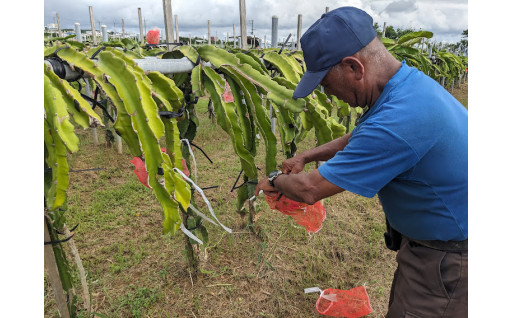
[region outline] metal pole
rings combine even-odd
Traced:
[[[245,0],[239,0],[240,21],[241,29],[241,41],[242,45],[241,48],[245,50],[247,49],[247,37],[246,18],[246,7]]]
[[[139,25],[139,29],[140,39],[139,39],[142,44],[146,43],[145,42],[143,30],[143,26],[142,17],[141,8],[138,8]]]
[[[91,6],[89,6],[89,12],[91,24],[92,37],[93,45],[97,45],[96,36],[95,24],[93,14],[93,7]]]
[[[302,14],[299,14],[298,17],[297,34],[297,50],[301,50],[301,46],[300,41],[301,36],[302,20]]]
[[[102,31],[103,42],[108,42],[108,35],[106,29],[106,25],[102,25],[101,27]]]
[[[171,0],[163,0],[164,19],[166,36],[166,42],[169,43],[174,43],[173,19]],[[172,47],[171,45],[167,45],[168,52],[169,51],[170,51]]]
[[[211,45],[211,23],[209,19],[208,22],[208,45]]]
[[[278,39],[278,16],[274,15],[272,17],[272,32],[271,43],[271,47],[277,47]]]
[[[81,31],[80,24],[80,23],[76,22],[78,23],[75,23],[75,28],[76,38],[77,42],[82,43]]]
[[[58,13],[56,13],[57,22],[58,28],[58,36],[61,37],[62,37],[62,33],[61,29],[60,18]]]
[[[176,34],[176,42],[180,42],[179,30],[178,25],[178,15],[174,15]]]

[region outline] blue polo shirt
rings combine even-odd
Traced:
[[[344,189],[366,197],[372,197],[377,194],[391,226],[407,237],[418,240],[465,240],[468,236],[468,112],[453,96],[428,76],[402,62],[401,68],[389,81],[376,102],[359,121],[347,146],[319,168],[320,174],[330,182]]]

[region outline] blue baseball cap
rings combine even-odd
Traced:
[[[344,58],[353,55],[363,48],[377,36],[377,34],[373,26],[373,21],[372,17],[362,10],[354,7],[346,7],[338,8],[322,15],[306,32],[301,38],[300,41],[307,70],[295,90],[293,96],[294,99],[306,97],[318,86],[330,69]]]

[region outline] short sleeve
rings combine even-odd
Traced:
[[[419,160],[418,156],[405,140],[391,131],[377,124],[365,123],[354,132],[348,144],[343,151],[340,151],[332,158],[319,167],[319,173],[330,182],[348,191],[367,197],[373,197],[382,188],[394,178],[412,168]]]

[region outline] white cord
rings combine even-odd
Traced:
[[[191,183],[194,187],[201,195],[203,199],[207,205],[210,212],[210,213],[218,223],[225,230],[229,233],[233,232],[232,231],[232,230],[223,225],[218,219],[213,211],[213,209],[210,203],[204,194],[203,190],[198,186],[189,178],[181,171],[177,168],[172,169],[180,173],[185,180]]]
[[[184,233],[186,235],[190,238],[194,240],[200,244],[201,245],[203,245],[203,242],[197,237],[187,229],[186,228],[182,222],[180,226],[180,228]]]

